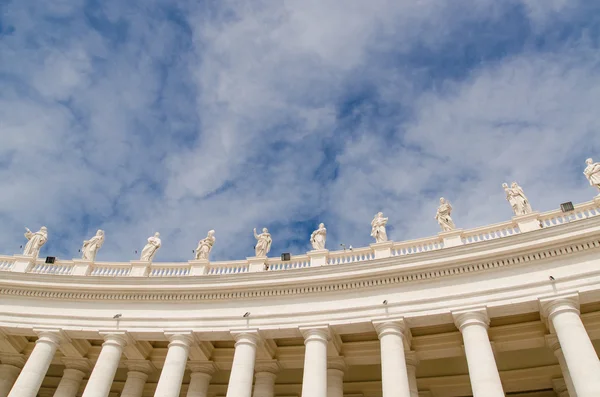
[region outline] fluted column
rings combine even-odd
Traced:
[[[257,345],[260,340],[257,330],[246,330],[248,331],[232,332],[232,336],[236,339],[234,357],[226,397],[251,397]]]
[[[65,369],[62,377],[53,397],[76,397],[84,377],[90,371],[90,365],[88,359],[64,359],[62,360],[65,365]]]
[[[208,397],[208,389],[212,375],[215,371],[216,368],[214,363],[209,361],[202,362],[200,361],[188,361],[188,367],[191,372],[190,378],[191,378],[186,397]]]
[[[317,327],[313,327],[299,328],[304,337],[305,349],[305,355],[302,385],[302,397],[327,397],[327,346],[330,335],[328,326],[321,326]]]
[[[578,295],[567,295],[562,297],[540,300],[541,312],[542,316],[548,318],[551,330],[555,332],[560,344],[577,397],[595,397],[600,396],[600,362],[580,317]]]
[[[503,397],[505,396],[488,334],[489,322],[490,321],[485,308],[478,309],[452,312],[456,325],[462,333],[472,389],[473,393],[473,397]]]
[[[546,335],[546,343],[551,349],[558,360],[567,390],[570,397],[577,397],[577,396],[563,353],[559,343],[558,338],[554,335]]]
[[[407,370],[411,397],[419,397],[417,382],[416,371],[419,361],[414,351],[410,351],[405,353],[406,359]]]
[[[125,363],[128,369],[126,381],[120,397],[142,397],[143,391],[149,375],[150,373],[154,372],[155,368],[151,362],[147,360],[127,360]]]
[[[327,372],[327,397],[343,397],[343,381],[344,373],[346,369],[346,365],[344,359],[341,357],[330,357],[328,361]]]
[[[375,322],[373,323],[378,334],[380,342],[381,357],[382,377],[382,385],[383,397],[410,397],[410,386],[407,369],[405,353],[405,345],[404,340],[408,333],[404,319]]]
[[[104,337],[105,342],[103,343],[102,348],[83,393],[82,397],[108,397],[121,357],[123,349],[127,344],[127,335],[123,332],[112,332],[108,333],[101,333]]]
[[[155,397],[178,397],[180,392],[182,382],[187,363],[189,348],[192,342],[192,333],[177,333],[167,335],[170,341],[166,358],[154,396]]]
[[[33,350],[8,395],[8,397],[35,397],[37,394],[60,342],[62,338],[59,330],[53,330],[49,331],[46,330],[38,332],[39,337]]]
[[[255,381],[253,397],[274,397],[274,390],[275,382],[279,368],[279,363],[275,360],[260,360],[256,362],[255,369]]]
[[[7,397],[7,396],[14,384],[25,363],[24,355],[20,354],[12,354],[10,355],[4,355],[0,356],[0,362],[3,364],[0,364],[0,397]]]

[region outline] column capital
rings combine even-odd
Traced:
[[[59,329],[36,328],[32,330],[37,334],[38,338],[37,343],[49,343],[57,345],[57,346],[64,341],[68,341],[69,339],[63,331]]]
[[[179,332],[164,332],[165,335],[169,341],[169,347],[178,345],[186,348],[190,347],[194,339],[192,331],[183,331]]]
[[[234,339],[236,343],[235,344],[236,348],[240,344],[247,344],[251,345],[256,346],[262,341],[262,339],[259,334],[258,329],[248,329],[244,330],[236,330],[230,331],[230,333]]]
[[[157,370],[153,363],[149,360],[125,360],[125,364],[129,372],[138,372],[143,373],[148,375]]]
[[[0,363],[7,365],[9,365],[22,369],[25,364],[26,360],[24,354],[13,354],[4,353],[0,354]]]
[[[278,373],[280,369],[280,365],[278,361],[276,360],[260,360],[260,359],[255,361],[255,371],[257,374],[260,373],[269,373],[276,374]]]
[[[561,350],[560,341],[559,343],[558,337],[554,334],[548,334],[550,335],[545,335],[545,341],[547,346],[555,353]]]
[[[371,321],[378,335],[379,339],[383,336],[390,334],[395,334],[404,337],[410,338],[410,330],[406,323],[405,318],[399,318],[395,319],[391,319],[377,320]]]
[[[327,365],[327,369],[330,370],[337,370],[342,372],[342,373],[346,371],[347,367],[347,365],[344,358],[342,357],[329,357],[328,360]]]
[[[214,374],[216,372],[217,368],[214,362],[210,361],[201,361],[193,360],[195,361],[190,360],[187,364],[188,369],[193,373],[201,373],[205,374],[210,375]]]
[[[579,295],[576,293],[574,294],[570,294],[559,296],[539,299],[540,312],[542,317],[550,320],[557,314],[565,312],[573,312],[579,315],[580,313]]]
[[[487,312],[487,308],[483,307],[482,308],[478,308],[455,311],[451,311],[456,327],[462,332],[465,327],[472,325],[477,325],[485,327],[487,329],[489,328],[490,320],[489,316]]]
[[[417,356],[416,352],[414,351],[406,351],[405,354],[406,365],[408,366],[417,367],[420,361]]]
[[[91,369],[91,365],[90,364],[89,359],[83,358],[62,358],[61,362],[65,365],[66,369],[70,369],[77,370],[85,374],[89,373]]]
[[[327,343],[331,337],[331,333],[328,325],[317,325],[311,326],[299,327],[299,330],[304,338],[305,345],[309,341],[315,340],[319,340]]]
[[[104,341],[103,346],[112,344],[122,348],[130,344],[134,344],[133,340],[129,334],[125,332],[121,331],[100,331],[99,334],[103,337]]]

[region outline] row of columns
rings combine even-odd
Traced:
[[[600,362],[581,320],[577,295],[540,300],[542,316],[547,319],[552,335],[547,337],[547,342],[557,356],[570,397],[600,397]],[[455,323],[462,334],[472,390],[474,397],[505,397],[488,334],[489,318],[485,308],[452,312]],[[380,341],[383,397],[418,397],[415,373],[417,362],[414,352],[408,352],[410,333],[403,318],[373,322]],[[257,329],[232,332],[235,342],[235,350],[226,397],[273,397],[277,365],[272,361],[256,361],[257,347],[261,340]],[[302,397],[343,397],[343,362],[328,361],[327,348],[330,335],[328,325],[300,328],[305,344],[305,356],[302,386]],[[35,347],[21,370],[18,356],[13,362],[4,358],[0,368],[0,397],[35,397],[39,389],[62,338],[59,330],[39,330]],[[205,397],[214,367],[211,363],[196,363],[188,361],[189,350],[193,340],[191,332],[166,334],[170,341],[166,358],[154,396],[159,397],[178,397],[186,367],[192,371],[187,397]],[[82,397],[108,397],[124,347],[130,342],[124,332],[103,333],[105,341],[88,381]],[[85,360],[66,360],[64,375],[53,397],[75,397],[88,368]],[[129,372],[121,397],[140,397],[151,369],[147,362],[128,361]]]

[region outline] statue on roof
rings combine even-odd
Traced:
[[[33,233],[33,232],[25,226],[26,232],[24,235],[28,240],[23,252],[23,256],[29,256],[37,260],[41,247],[47,242],[48,237],[47,228],[43,225],[38,232]]]
[[[98,230],[95,236],[88,240],[84,240],[83,245],[81,250],[82,254],[82,259],[87,260],[94,261],[98,250],[101,248],[104,242],[104,230]]]
[[[532,208],[527,198],[524,193],[523,189],[515,182],[513,182],[510,187],[505,183],[502,185],[505,191],[507,202],[508,200],[516,216],[525,215],[533,212]]]
[[[255,257],[266,257],[270,250],[272,242],[271,236],[267,228],[263,228],[261,234],[257,234],[255,227],[254,230],[254,236],[257,240],[257,244],[255,246]]]
[[[141,254],[140,261],[146,261],[151,262],[159,248],[161,247],[161,242],[160,235],[157,231],[153,236],[148,238],[147,243],[143,249]]]
[[[327,232],[324,223],[320,223],[318,229],[312,232],[310,239],[310,240],[313,250],[321,250],[325,249],[326,237]]]
[[[384,242],[388,240],[386,229],[386,225],[389,218],[383,217],[383,212],[378,212],[375,216],[371,223],[372,227],[371,236],[375,238],[376,243]]]
[[[443,232],[450,231],[456,229],[456,227],[451,217],[452,206],[445,198],[441,197],[440,200],[440,204],[437,210],[435,218],[440,226]]]
[[[600,162],[593,163],[592,157],[586,160],[586,167],[583,173],[589,181],[590,185],[596,187],[600,193],[600,163]],[[600,196],[599,192],[598,196]]]
[[[214,230],[210,230],[207,235],[207,237],[199,241],[198,245],[196,249],[195,259],[198,260],[209,260],[209,255],[216,240],[214,236],[215,232]]]

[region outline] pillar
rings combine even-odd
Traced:
[[[346,365],[344,359],[340,357],[330,357],[328,361],[327,378],[327,397],[343,397],[344,394],[343,389],[343,381],[344,373],[346,369]]]
[[[373,322],[380,341],[382,376],[382,385],[383,397],[410,397],[410,386],[407,369],[405,353],[405,344],[404,340],[409,332],[403,319]]]
[[[208,389],[212,375],[215,371],[216,368],[214,363],[209,361],[202,362],[198,361],[189,361],[188,366],[191,372],[190,378],[191,378],[186,397],[208,397]]]
[[[305,349],[305,355],[302,386],[302,397],[327,397],[327,347],[330,334],[328,326],[321,326],[317,327],[308,327],[299,329],[304,337]]]
[[[469,372],[473,397],[505,397],[491,344],[488,336],[489,320],[486,308],[484,308],[453,312],[454,321],[462,334]]]
[[[151,362],[147,360],[127,360],[125,363],[128,369],[126,381],[120,397],[142,397],[143,391],[148,378],[148,375],[153,372],[155,368]]]
[[[186,368],[189,349],[192,342],[192,333],[178,333],[168,335],[170,342],[168,346],[168,350],[164,365],[158,382],[154,397],[178,397],[179,395],[184,374]]]
[[[24,356],[21,354],[12,354],[10,355],[4,355],[0,356],[0,397],[7,397],[21,371],[25,362]]]
[[[76,397],[79,391],[83,379],[90,369],[89,363],[87,359],[63,359],[63,363],[65,364],[65,369],[62,377],[53,397]]]
[[[261,360],[256,362],[255,369],[255,381],[253,397],[275,397],[274,390],[275,382],[279,368],[279,363],[275,360]]]
[[[260,340],[257,329],[238,332],[231,332],[236,342],[233,362],[226,397],[251,397],[256,353],[257,345]]]
[[[123,332],[112,332],[108,333],[101,333],[104,337],[105,342],[103,343],[102,348],[83,393],[82,397],[108,397],[121,357],[123,349],[127,344],[127,335]]]
[[[573,383],[561,348],[558,339],[555,335],[546,335],[546,343],[551,349],[558,360],[562,372],[565,385],[568,391],[569,397],[577,397]]]
[[[419,361],[414,351],[410,351],[405,353],[410,392],[410,397],[419,397],[417,382],[416,371]]]
[[[556,335],[560,344],[577,397],[595,397],[600,396],[600,362],[580,317],[578,296],[575,294],[540,300],[541,312],[542,316],[548,319],[550,328]]]
[[[39,337],[33,350],[8,395],[8,397],[36,397],[37,394],[44,379],[55,353],[62,338],[59,330],[46,330],[38,332]]]

